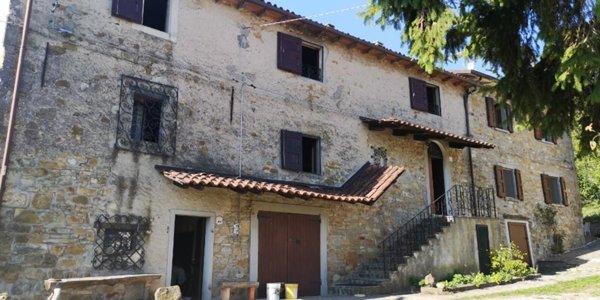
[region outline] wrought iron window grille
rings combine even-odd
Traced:
[[[122,75],[121,80],[120,103],[119,107],[116,146],[121,149],[145,153],[173,156],[175,152],[176,141],[178,99],[178,89],[174,87],[157,83],[134,77]]]
[[[92,264],[95,269],[120,270],[138,270],[142,268],[145,262],[145,252],[144,247],[146,234],[149,229],[149,222],[148,218],[130,215],[117,215],[113,216],[99,215],[94,223],[94,228],[96,228],[95,246]]]

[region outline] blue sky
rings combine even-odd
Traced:
[[[372,42],[377,41],[384,43],[384,46],[393,50],[398,51],[406,55],[408,51],[406,46],[401,45],[401,33],[392,29],[381,30],[379,26],[373,25],[365,25],[362,18],[356,15],[365,8],[361,8],[353,10],[319,17],[313,17],[314,20],[324,24],[330,23],[335,25],[336,29],[346,32]],[[299,14],[307,17],[367,4],[367,0],[271,0],[272,3]],[[443,66],[447,70],[463,70],[467,68],[465,61],[460,61]],[[479,71],[486,71],[479,62],[475,68]]]

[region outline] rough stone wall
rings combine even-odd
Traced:
[[[223,217],[224,225],[216,225],[213,257],[212,294],[216,295],[220,281],[249,279],[249,242],[251,213],[256,202],[287,203],[320,207],[329,221],[327,241],[329,284],[375,253],[377,242],[428,202],[428,168],[426,162],[426,144],[407,137],[393,137],[390,131],[371,132],[359,121],[358,116],[404,118],[459,134],[465,133],[462,90],[455,86],[430,79],[441,88],[442,117],[410,110],[407,76],[423,77],[415,70],[403,70],[376,59],[328,42],[305,38],[324,46],[324,82],[318,82],[276,69],[276,36],[278,31],[290,32],[286,28],[277,26],[261,28],[255,25],[267,22],[210,0],[177,0],[176,26],[168,37],[110,16],[110,1],[86,1],[64,0],[59,8],[51,13],[51,1],[35,0],[21,95],[7,177],[6,191],[0,207],[0,290],[7,290],[14,299],[41,298],[42,280],[46,278],[132,273],[128,271],[94,270],[91,265],[95,232],[92,225],[99,214],[134,214],[149,217],[152,223],[146,246],[146,264],[140,272],[167,273],[169,218],[172,210],[204,211]],[[374,206],[283,198],[275,195],[240,195],[231,191],[208,188],[202,191],[178,189],[153,170],[156,164],[193,167],[222,172],[237,172],[240,114],[244,116],[242,174],[262,177],[336,185],[341,184],[371,157],[370,145],[388,149],[388,164],[405,165],[406,171]],[[123,73],[179,88],[179,102],[176,154],[171,158],[119,150],[114,147],[118,117],[120,78]],[[280,168],[279,129],[293,130],[321,137],[322,175],[290,172]],[[467,151],[446,148],[452,184],[468,183]],[[502,154],[502,149],[476,151],[475,158],[479,181],[491,184],[492,171],[484,172],[484,164]],[[47,41],[49,50],[44,89],[40,84],[40,74]],[[229,120],[231,88],[235,90],[233,120]],[[233,234],[232,226],[240,222],[240,235]],[[573,195],[570,210],[575,211],[578,202]],[[478,119],[485,109],[474,106]],[[254,84],[256,88],[240,85],[241,80]],[[13,7],[19,8],[24,1],[12,1]],[[571,150],[565,145],[556,148],[558,152]],[[485,140],[489,136],[476,131],[478,138]]]
[[[540,218],[536,216],[537,209],[551,206],[557,213],[555,219],[555,226],[564,238],[564,249],[567,250],[581,245],[584,241],[580,197],[574,161],[573,150],[570,136],[566,134],[559,138],[556,144],[536,140],[532,130],[516,126],[514,133],[499,130],[487,126],[487,117],[485,107],[485,101],[481,95],[477,95],[471,99],[471,115],[473,134],[479,138],[497,145],[495,151],[473,150],[473,155],[475,174],[475,181],[478,185],[495,186],[493,165],[502,165],[506,167],[520,169],[524,196],[524,201],[509,198],[496,200],[497,208],[500,218],[506,220],[527,220],[529,224],[531,244],[533,255],[536,260],[547,257],[552,254],[553,232],[552,226],[543,225]],[[565,178],[569,206],[545,204],[540,175],[543,173]],[[503,241],[507,242],[506,231],[503,231]]]

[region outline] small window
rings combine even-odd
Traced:
[[[498,103],[492,98],[486,96],[486,105],[488,117],[488,126],[491,127],[513,132],[513,126],[511,116],[511,109],[509,104],[504,104]]]
[[[290,72],[309,78],[316,80],[322,80],[322,47],[303,41],[302,39],[279,32],[278,35],[278,51],[277,55],[278,64],[278,68]]]
[[[538,140],[550,143],[552,143],[556,144],[558,142],[557,141],[556,137],[549,133],[550,132],[545,131],[540,128],[535,128],[534,131],[534,137]]]
[[[177,88],[133,77],[123,75],[121,79],[121,86],[117,132],[116,147],[121,149],[145,153],[172,156],[175,151],[177,122],[178,96]]]
[[[568,206],[567,196],[566,193],[565,182],[563,177],[556,177],[542,174],[542,191],[543,189],[545,203],[550,204],[555,204]]]
[[[521,181],[521,175],[518,169],[505,168],[498,165],[494,167],[496,179],[496,183],[497,193],[499,197],[503,198],[508,197],[516,199],[523,200],[523,193]]]
[[[320,139],[315,137],[305,135],[301,133],[284,130],[281,130],[281,137],[282,159],[282,168],[293,171],[304,172],[318,174],[320,173],[320,149],[319,145]]]
[[[426,112],[437,115],[441,115],[441,103],[440,98],[439,87],[431,84],[426,83],[425,81],[414,78],[409,78],[411,106],[414,109]]]
[[[115,16],[165,32],[167,27],[168,0],[113,0],[112,5],[112,15]]]
[[[162,100],[146,96],[142,94],[135,94],[134,99],[134,103],[132,116],[131,135],[132,140],[138,142],[143,141],[147,142],[158,143],[159,139],[162,109]]]

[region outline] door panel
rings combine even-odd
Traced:
[[[288,283],[299,283],[299,296],[311,296],[320,295],[320,220],[318,216],[303,215],[297,214],[289,214],[288,235]]]
[[[259,226],[259,234],[258,251],[259,255],[258,266],[258,280],[260,284],[258,292],[261,298],[266,296],[266,283],[281,282],[285,282],[287,278],[287,251],[285,251],[287,235],[287,215],[268,212],[261,212],[258,214]]]
[[[476,225],[477,242],[479,263],[480,272],[486,274],[490,274],[491,264],[489,253],[490,248],[489,243],[489,238],[488,227],[485,225]]]
[[[260,284],[258,292],[259,297],[266,297],[266,283],[278,282],[299,283],[299,296],[319,296],[321,282],[320,273],[320,216],[269,212],[259,212],[258,217],[259,222],[258,277]]]
[[[509,235],[510,241],[513,242],[524,255],[524,261],[528,263],[531,267],[532,265],[531,255],[529,249],[527,231],[526,224],[524,223],[508,222]]]

